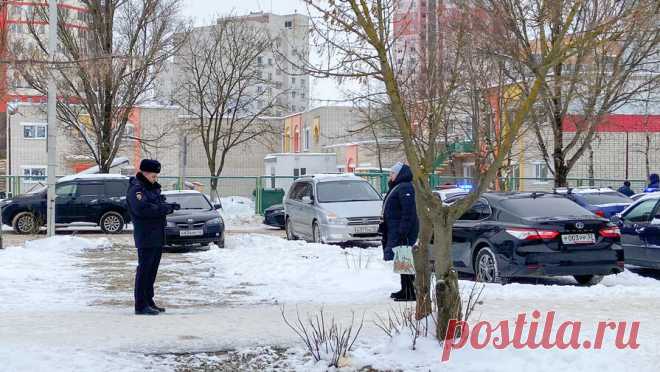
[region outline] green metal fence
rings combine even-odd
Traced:
[[[279,202],[279,195],[283,195],[297,177],[279,176],[232,176],[214,177],[192,176],[183,177],[169,176],[161,176],[159,181],[165,190],[175,190],[194,189],[204,193],[213,198],[218,197],[238,196],[248,198],[255,202],[255,213],[262,214],[264,209]],[[25,176],[0,176],[0,194],[9,197],[45,188],[45,177]],[[499,180],[495,189],[502,191],[550,191],[554,189],[553,179],[519,178],[510,177]],[[623,184],[624,180],[618,179],[589,179],[569,178],[568,183],[569,187],[611,187],[615,190]],[[437,188],[446,185],[455,185],[467,189],[473,188],[473,180],[469,178],[429,175],[431,187]],[[357,175],[367,180],[378,191],[386,194],[388,185],[388,173],[366,173]],[[642,192],[646,185],[646,180],[630,180],[633,189],[637,192]],[[211,195],[212,183],[217,183],[217,195]]]

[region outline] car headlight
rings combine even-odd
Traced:
[[[222,223],[222,219],[219,217],[206,221],[207,226],[208,225],[218,225]]]
[[[177,227],[176,223],[174,222],[172,222],[168,221],[167,223],[167,227],[172,228]]]
[[[326,219],[329,224],[340,225],[347,225],[348,223],[348,219],[339,217],[335,214],[334,213],[330,213],[326,215]]]

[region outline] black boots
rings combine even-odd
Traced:
[[[136,315],[158,315],[160,312],[156,309],[149,306],[139,310],[136,309],[135,312]]]
[[[391,293],[391,298],[398,302],[409,301],[414,301],[416,300],[414,284],[415,275],[401,274],[401,290],[397,292]]]

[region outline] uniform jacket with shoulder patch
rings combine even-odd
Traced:
[[[173,212],[171,205],[165,203],[164,196],[161,195],[161,186],[157,183],[151,183],[139,172],[135,177],[131,177],[127,194],[127,202],[130,215],[133,222],[135,243],[137,248],[160,247],[164,245],[164,239],[166,223],[166,215]]]

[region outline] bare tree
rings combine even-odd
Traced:
[[[58,84],[57,117],[62,123],[80,137],[102,173],[107,173],[124,140],[126,124],[133,109],[144,100],[148,99],[156,77],[166,60],[173,55],[178,46],[173,37],[176,32],[181,31],[182,24],[176,19],[181,0],[80,0],[84,10],[58,9],[58,52],[53,63],[49,65],[24,65],[20,72],[31,86],[42,94],[46,94],[48,73],[53,74]],[[47,7],[36,6],[28,24],[32,40],[24,44],[17,44],[14,50],[17,55],[35,57],[48,55],[46,36],[43,25],[48,23]]]
[[[553,24],[562,24],[571,14],[570,10],[577,5],[578,11],[568,32],[555,27],[543,30],[544,24],[526,24],[538,35],[545,32],[545,38],[541,39],[520,33],[514,34],[521,51],[512,57],[525,70],[531,69],[547,53],[538,53],[550,48],[550,42],[573,43],[577,37],[586,31],[607,26],[599,35],[574,53],[571,58],[557,64],[543,76],[540,111],[544,114],[535,127],[536,136],[542,155],[554,177],[556,187],[567,186],[567,177],[577,162],[590,147],[598,128],[604,117],[650,91],[656,91],[660,86],[660,75],[657,71],[660,36],[660,29],[657,25],[660,3],[653,0],[620,1],[616,0],[593,1],[549,1],[543,6],[534,6],[536,2],[516,4],[512,9],[520,16],[531,14],[532,18],[549,17]],[[575,132],[566,137],[566,122],[570,117],[575,124]],[[512,79],[525,81],[520,77],[524,72],[519,71]]]
[[[209,171],[212,177],[219,177],[223,172],[228,154],[239,146],[260,140],[265,136],[278,133],[272,123],[262,117],[271,113],[278,103],[278,95],[274,94],[273,83],[263,76],[261,55],[272,49],[272,40],[266,30],[252,25],[237,17],[227,16],[219,19],[216,25],[197,30],[189,36],[188,40],[175,61],[175,67],[181,79],[173,99],[182,109],[186,128],[189,134],[200,140],[205,151]],[[217,178],[211,180],[211,194],[217,199]]]
[[[343,0],[325,1],[305,0],[315,17],[312,24],[317,45],[324,48],[326,58],[323,65],[307,66],[308,71],[319,76],[333,76],[341,78],[374,78],[382,82],[389,110],[398,126],[407,159],[413,172],[421,229],[419,240],[420,247],[415,253],[417,304],[417,317],[423,317],[430,313],[430,289],[429,254],[435,261],[435,287],[438,304],[438,318],[437,334],[439,338],[454,337],[448,330],[449,320],[463,318],[456,270],[452,267],[451,248],[453,222],[476,201],[494,180],[539,92],[548,69],[567,58],[581,45],[583,39],[594,37],[590,30],[575,38],[574,43],[568,45],[551,40],[544,49],[542,62],[532,65],[525,75],[532,76],[528,93],[518,88],[516,94],[501,94],[513,81],[497,78],[510,60],[520,51],[512,34],[534,32],[525,21],[531,21],[525,13],[522,21],[511,9],[518,1],[465,1],[448,8],[433,0],[427,2],[429,21],[421,36],[422,47],[413,52],[393,31],[393,22],[406,22],[405,10],[397,9],[395,0]],[[449,206],[443,205],[433,193],[428,176],[441,149],[440,136],[460,117],[457,107],[467,108],[473,128],[476,149],[483,148],[479,139],[483,131],[494,130],[500,132],[497,151],[486,152],[495,156],[480,156],[474,190],[468,197]],[[544,24],[543,31],[552,24],[558,32],[567,33],[579,6],[574,5],[564,22],[553,24],[545,17],[537,17],[532,22]],[[508,99],[510,121],[497,120],[501,115],[494,115],[489,100],[492,95]],[[435,244],[429,249],[428,243],[433,234]]]

